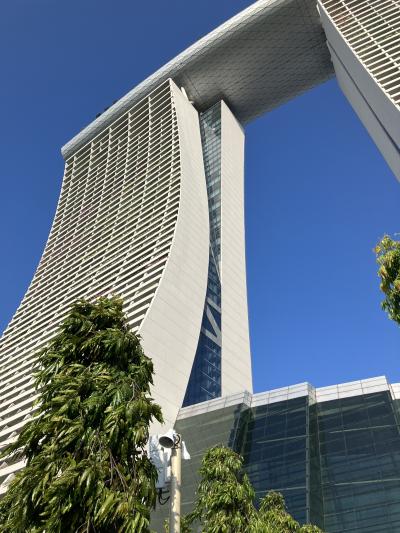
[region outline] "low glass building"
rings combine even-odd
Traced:
[[[400,531],[400,446],[399,413],[400,384],[390,385],[384,377],[371,379],[316,389],[307,383],[253,395],[246,393],[209,401],[180,409],[176,430],[182,434],[192,458],[183,463],[182,511],[186,515],[192,508],[199,478],[198,471],[205,449],[217,444],[228,445],[243,455],[246,469],[259,500],[270,489],[283,492],[290,513],[302,523],[310,522],[318,525],[328,533],[386,533]],[[162,523],[168,512],[168,504],[156,509],[152,525],[157,531],[163,531]]]

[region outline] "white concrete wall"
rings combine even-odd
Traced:
[[[350,76],[334,50],[330,48],[333,62],[338,82],[344,94],[365,127],[394,174],[400,181],[400,153],[398,148],[382,125],[371,107],[360,91],[359,85],[356,85]],[[398,115],[396,111],[392,115]],[[398,120],[400,121],[400,115]]]
[[[222,296],[221,302],[222,312],[222,363],[222,397],[227,395],[245,390],[252,392],[252,380],[248,320],[245,250],[244,201],[244,131],[225,103],[221,102],[221,274]]]
[[[174,238],[164,273],[152,303],[139,331],[145,353],[153,359],[155,370],[155,376],[153,392],[154,398],[162,407],[166,426],[172,426],[181,407],[188,382],[198,342],[206,293],[209,251],[209,226],[206,184],[204,172],[198,114],[176,86],[171,82],[178,124],[181,160],[181,189],[180,203]],[[154,425],[153,432],[159,432],[160,428]]]

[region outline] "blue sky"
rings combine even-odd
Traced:
[[[400,232],[400,186],[336,85],[334,79],[252,123],[246,131],[246,222],[249,305],[255,391],[259,391],[308,380],[317,386],[386,374],[392,382],[399,381],[400,330],[381,311],[375,260],[372,249],[382,234]],[[225,0],[204,0],[200,3],[180,1],[141,3],[130,0],[71,0],[62,3],[51,0],[2,0],[0,10],[0,57],[2,77],[0,92],[2,128],[0,180],[0,295],[0,331],[6,326],[30,282],[44,246],[56,206],[63,170],[60,147],[110,104],[185,47],[252,2]]]

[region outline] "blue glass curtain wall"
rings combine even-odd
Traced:
[[[207,186],[210,224],[210,248],[207,291],[200,336],[190,377],[184,400],[183,407],[221,396],[221,348],[222,344],[221,327],[221,292],[220,269],[221,204],[221,104],[219,103],[200,115],[200,125],[205,173]]]
[[[177,420],[176,428],[183,436],[194,459],[182,465],[184,503],[183,507],[185,514],[193,508],[201,458],[209,446],[224,443],[243,455],[245,468],[256,491],[256,503],[269,489],[280,491],[285,497],[289,512],[302,523],[310,522],[320,526],[327,533],[387,533],[400,532],[400,459],[399,400],[393,400],[389,391],[384,391],[316,403],[314,398],[307,396],[261,405],[251,408],[244,403]]]
[[[322,487],[322,495],[324,504],[325,528],[328,533],[350,532],[355,533],[386,533],[400,531],[400,434],[396,405],[389,392],[379,392],[318,404],[318,424],[320,444]]]

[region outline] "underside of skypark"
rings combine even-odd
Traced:
[[[189,99],[200,113],[223,99],[240,123],[244,125],[287,101],[332,77],[334,70],[317,6],[316,0],[260,0],[229,20],[188,48],[125,95],[65,145],[62,150],[63,156],[67,158],[111,123],[126,110],[170,77],[180,87],[184,87]]]
[[[399,6],[397,0],[259,0],[184,51],[121,98],[64,146],[61,152],[66,159],[168,78],[184,88],[189,100],[200,113],[222,100],[226,103],[238,121],[244,125],[335,75],[342,90],[397,178],[400,179],[400,71],[398,33],[399,27]]]

